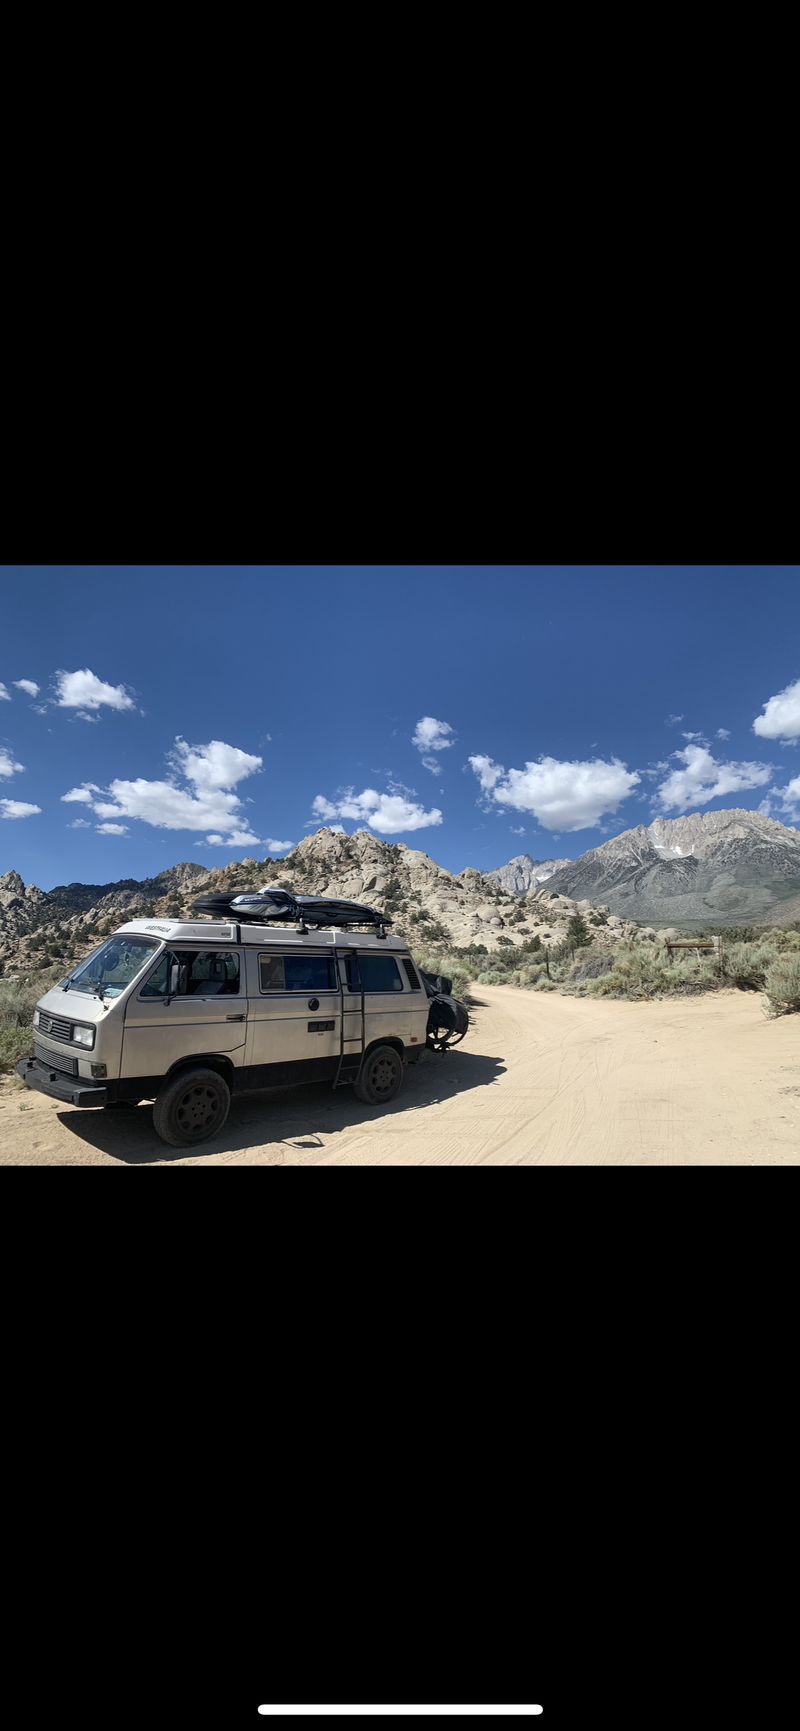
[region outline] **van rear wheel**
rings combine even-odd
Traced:
[[[216,1134],[223,1126],[227,1118],[230,1104],[230,1091],[223,1077],[212,1069],[185,1070],[163,1086],[156,1099],[153,1109],[154,1129],[164,1142],[173,1146],[192,1146]]]
[[[395,1048],[387,1045],[382,1045],[369,1052],[365,1058],[358,1078],[354,1085],[354,1093],[363,1102],[376,1105],[388,1102],[396,1096],[400,1089],[403,1077],[403,1062]]]

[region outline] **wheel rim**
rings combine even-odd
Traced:
[[[397,1068],[395,1062],[387,1056],[382,1056],[375,1059],[371,1068],[370,1080],[373,1091],[379,1096],[385,1096],[396,1085]]]
[[[199,1136],[205,1134],[214,1127],[220,1116],[222,1103],[219,1094],[211,1086],[204,1084],[191,1086],[182,1094],[176,1105],[176,1119],[180,1131],[187,1136]]]

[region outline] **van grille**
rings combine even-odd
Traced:
[[[59,1040],[70,1042],[72,1037],[72,1024],[70,1020],[63,1017],[50,1015],[44,1012],[40,1012],[39,1031]]]
[[[45,1047],[39,1041],[34,1041],[34,1057],[47,1068],[54,1071],[75,1076],[79,1075],[77,1058],[54,1052]]]

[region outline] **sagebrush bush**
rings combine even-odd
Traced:
[[[570,968],[568,976],[569,981],[578,983],[590,979],[595,979],[611,972],[614,964],[613,957],[609,951],[597,949],[580,955],[575,959]]]
[[[800,955],[787,953],[773,960],[766,973],[765,986],[770,1012],[775,1016],[800,1010]]]
[[[725,946],[723,957],[723,968],[725,976],[731,984],[744,989],[756,989],[763,988],[767,971],[776,958],[776,951],[770,944],[762,941],[757,943],[749,942],[741,942]]]
[[[672,994],[678,995],[716,989],[719,983],[715,962],[701,957],[686,956],[672,961],[664,947],[650,943],[631,940],[619,946],[613,955],[611,969],[600,977],[587,979],[585,988],[587,995],[643,999]]]
[[[11,1070],[18,1059],[30,1052],[33,1038],[33,1012],[37,1002],[63,973],[59,968],[50,968],[45,971],[27,975],[15,980],[0,979],[0,1072]]]
[[[12,1070],[20,1058],[30,1054],[32,1045],[32,1030],[21,1026],[0,1023],[0,1073]]]

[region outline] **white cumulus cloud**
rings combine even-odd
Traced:
[[[786,820],[793,824],[800,822],[800,776],[796,776],[783,788],[774,788],[758,808],[764,815],[771,816],[781,821]]]
[[[682,760],[684,767],[671,772],[656,791],[656,804],[661,811],[686,809],[725,795],[764,785],[770,782],[773,773],[770,766],[759,762],[724,763],[715,760],[707,748],[689,744],[684,750],[673,753],[674,757]]]
[[[90,822],[85,819],[77,818],[70,823],[67,827],[74,829],[79,829],[90,828],[91,826]]]
[[[104,822],[95,826],[98,833],[117,836],[123,835],[128,833],[128,826],[112,822]]]
[[[3,682],[0,682],[0,700],[6,700],[11,701],[11,695]]]
[[[7,799],[0,799],[0,808],[3,818],[10,819],[21,819],[40,814],[42,810],[38,805]]]
[[[486,792],[491,792],[500,778],[505,772],[502,766],[494,763],[492,759],[485,755],[474,755],[469,757],[468,763],[478,777],[482,789]]]
[[[542,757],[536,762],[526,761],[525,768],[507,770],[483,755],[468,760],[491,803],[534,815],[542,827],[560,833],[596,826],[603,814],[614,813],[640,782],[640,774],[628,770],[620,760],[561,761],[551,757]]]
[[[103,706],[119,710],[129,710],[135,708],[134,700],[123,685],[114,686],[102,680],[87,668],[71,672],[60,670],[56,673],[56,706],[91,711]]]
[[[380,793],[370,787],[357,794],[351,788],[342,790],[340,798],[335,803],[320,795],[314,799],[312,807],[313,816],[325,820],[331,818],[346,818],[361,822],[380,834],[394,834],[442,824],[442,812],[436,807],[426,812],[421,805],[397,793]]]
[[[451,747],[455,739],[454,731],[451,725],[430,716],[424,716],[417,722],[411,743],[423,754],[440,752]],[[431,769],[431,761],[423,757],[424,766]],[[439,767],[435,766],[433,773],[440,773]]]
[[[239,829],[229,835],[223,835],[219,833],[212,833],[206,836],[204,841],[195,845],[225,846],[238,847],[246,845],[264,847],[270,854],[281,854],[291,851],[295,844],[291,841],[283,841],[271,838],[259,838],[247,829]]]
[[[769,699],[764,706],[763,713],[753,721],[753,730],[756,735],[769,739],[793,740],[800,736],[800,679]]]
[[[730,730],[723,728],[716,729],[715,737],[721,740],[727,740],[730,736]]]
[[[222,837],[226,845],[238,846],[258,843],[234,785],[261,768],[262,759],[216,739],[205,745],[190,745],[179,735],[168,758],[172,772],[171,779],[151,780],[144,778],[113,780],[105,791],[90,783],[80,784],[61,797],[63,801],[87,804],[103,822],[119,823],[120,819],[135,819],[161,829],[205,831]]]
[[[85,783],[70,790],[60,798],[65,803],[82,803],[90,805],[93,803],[93,796],[101,791],[97,784]]]
[[[24,678],[13,682],[16,687],[32,697],[38,696],[40,689],[39,685],[35,681]]]
[[[15,773],[23,772],[24,766],[19,762],[14,760],[8,750],[4,747],[0,747],[0,777],[9,778]]]
[[[174,767],[202,793],[232,788],[240,781],[262,768],[262,758],[218,740],[212,740],[207,745],[190,747],[180,735],[176,740],[174,752],[170,754]]]

